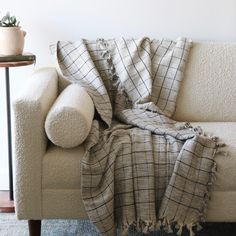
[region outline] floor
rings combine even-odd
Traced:
[[[44,220],[42,226],[42,236],[98,236],[94,227],[88,220]],[[27,221],[21,221],[17,220],[14,214],[10,213],[0,213],[0,236],[28,236],[28,230]],[[205,223],[202,230],[194,236],[236,236],[236,223]],[[127,236],[175,236],[174,234],[154,233],[148,234],[131,233]],[[185,229],[183,236],[189,236],[189,234]]]
[[[207,223],[203,225],[203,230],[199,232],[196,236],[236,236],[236,223]]]

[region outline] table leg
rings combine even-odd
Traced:
[[[9,194],[10,200],[11,202],[14,198],[13,193],[13,179],[12,162],[12,139],[11,122],[11,110],[10,93],[10,84],[9,69],[7,66],[5,69],[6,88],[6,98],[7,116],[8,134],[8,151],[9,177]]]

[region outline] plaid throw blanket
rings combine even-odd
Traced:
[[[122,38],[109,40],[98,39],[97,41],[81,40],[74,42],[59,42],[51,47],[56,56],[59,67],[65,78],[86,88],[94,102],[98,115],[94,122],[89,136],[86,141],[86,153],[82,161],[82,193],[84,204],[90,219],[94,223],[101,235],[116,235],[117,227],[123,234],[132,226],[138,231],[146,233],[162,228],[168,232],[174,231],[180,236],[185,225],[193,235],[192,228],[204,219],[204,214],[208,198],[208,194],[215,168],[214,155],[218,146],[215,140],[204,135],[200,128],[194,128],[189,124],[179,124],[170,118],[175,110],[175,104],[191,44],[189,40],[180,38],[175,41],[167,40],[152,40],[148,38],[136,39],[126,39]]]

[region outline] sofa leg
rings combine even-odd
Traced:
[[[28,220],[29,236],[40,236],[41,234],[41,220]]]

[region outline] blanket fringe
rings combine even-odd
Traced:
[[[144,234],[148,234],[155,231],[163,231],[166,233],[174,233],[175,230],[176,235],[181,236],[182,236],[183,231],[184,226],[185,227],[187,228],[189,232],[189,236],[194,236],[193,228],[196,226],[196,230],[199,231],[202,229],[201,225],[198,223],[188,223],[190,224],[179,223],[176,221],[172,221],[166,218],[164,218],[156,221],[152,220],[141,220],[135,221],[131,223],[127,222],[124,222],[121,227],[121,234],[122,236],[126,236],[129,232],[130,227],[133,226],[135,232],[140,232]]]
[[[177,224],[178,227],[179,225],[179,230],[177,231],[177,235],[180,236],[182,235],[182,233],[184,225],[182,224]]]
[[[110,46],[106,39],[100,38],[96,40],[97,47],[101,50],[100,54],[101,53],[102,58],[106,60],[108,67],[108,71],[110,78],[110,84],[112,88],[113,86],[113,90],[117,90],[117,86],[118,88],[120,85],[120,90],[119,88],[118,93],[122,94],[125,98],[126,105],[127,104],[131,103],[130,102],[128,94],[127,94],[123,85],[117,74],[115,67],[113,63],[112,57],[109,46],[110,48]]]
[[[170,220],[165,217],[165,218],[156,221],[150,220],[143,220],[133,221],[132,223],[126,222],[123,223],[121,229],[121,235],[124,236],[128,235],[130,227],[132,226],[134,228],[135,232],[139,232],[144,234],[148,234],[155,231],[163,231],[166,233],[174,233],[179,236],[183,236],[183,231],[185,227],[189,232],[189,236],[194,236],[196,232],[201,231],[202,227],[199,222],[195,222],[186,224],[185,223],[172,220]],[[209,195],[205,196],[209,198]]]
[[[118,78],[119,78],[116,72],[116,70],[112,60],[112,57],[109,49],[109,45],[107,41],[105,39],[101,38],[100,38],[96,41],[98,49],[101,49],[101,55],[106,61],[108,65],[108,68],[109,74],[113,83],[117,83]]]
[[[202,213],[199,220],[203,222],[205,221],[207,210],[208,205],[208,201],[209,201],[211,197],[210,196],[210,190],[213,183],[215,182],[216,178],[217,165],[215,161],[214,162],[211,171],[211,173],[210,178],[208,183],[207,192],[204,197],[204,206],[202,210]],[[214,156],[219,153],[225,152],[226,151],[219,150],[226,146],[226,144],[224,143],[220,143],[219,141],[219,137],[213,136],[210,138],[215,142],[216,146],[216,148]],[[197,225],[197,231],[202,229],[201,225],[198,222]]]
[[[139,219],[141,220],[135,221],[131,222],[133,223],[127,222],[123,222],[122,224],[121,231],[121,235],[127,235],[128,232],[130,227],[133,226],[134,228],[137,232],[141,232],[145,234],[147,234],[156,230],[160,230],[161,222],[162,221],[150,220],[144,220],[146,221]]]
[[[203,229],[204,228],[200,225],[199,221],[196,225],[197,226],[196,230],[197,228],[197,232]]]
[[[122,230],[121,235],[123,236],[127,235],[129,228],[129,224],[127,223],[123,223],[122,226]]]
[[[194,236],[195,234],[193,231],[193,224],[191,223],[187,225],[187,229],[189,230],[189,236]]]
[[[185,122],[187,123],[182,123],[176,124],[176,127],[178,130],[189,129],[191,130],[198,135],[202,135],[209,138],[216,143],[216,153],[214,154],[219,154],[224,156],[228,156],[229,154],[230,153],[222,148],[226,147],[226,144],[222,142],[219,142],[219,137],[217,136],[213,136],[204,131],[200,126],[194,127],[192,126],[190,122]]]
[[[188,129],[193,128],[189,122],[185,122],[187,123],[179,123],[181,124],[178,123],[176,124],[176,128],[179,130]]]

